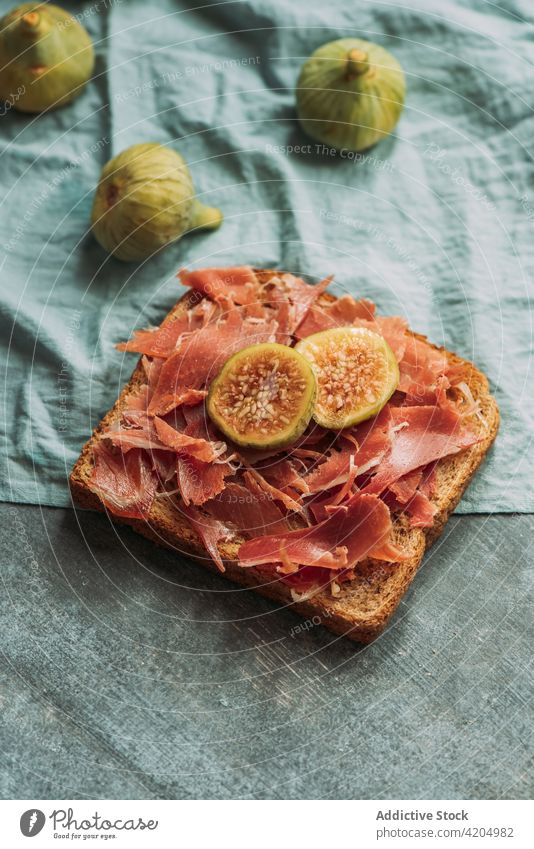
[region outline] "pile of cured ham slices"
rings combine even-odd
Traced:
[[[238,556],[242,568],[255,567],[277,576],[297,594],[309,594],[328,583],[337,594],[343,581],[352,579],[356,565],[369,559],[398,562],[403,556],[391,541],[392,520],[402,512],[415,527],[431,527],[434,515],[435,464],[442,458],[454,454],[480,441],[476,432],[465,422],[478,411],[468,388],[450,365],[446,354],[411,334],[403,317],[377,317],[373,303],[348,296],[332,299],[323,294],[331,278],[312,286],[290,273],[255,272],[250,266],[180,272],[181,282],[190,289],[186,308],[175,312],[158,328],[135,332],[133,339],[118,346],[121,351],[141,353],[145,382],[125,399],[120,419],[100,435],[93,452],[94,467],[89,485],[112,513],[124,517],[147,520],[155,498],[168,498],[189,522],[220,569],[225,570],[217,543],[228,538],[240,540]],[[260,451],[235,446],[224,439],[206,415],[205,401],[210,383],[230,355],[254,343],[274,341],[290,345],[315,332],[343,325],[365,326],[384,336],[398,360],[400,372],[399,388],[376,418],[336,433],[312,424],[290,448]]]

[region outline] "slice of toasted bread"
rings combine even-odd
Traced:
[[[226,566],[225,577],[292,608],[306,618],[319,619],[329,630],[366,644],[382,632],[414,577],[426,550],[441,533],[450,515],[458,503],[464,490],[492,444],[499,426],[499,413],[497,405],[490,393],[487,379],[474,365],[446,351],[449,362],[462,369],[462,378],[480,404],[481,416],[469,422],[479,432],[481,440],[474,446],[439,462],[436,467],[436,494],[431,498],[437,509],[432,527],[423,529],[411,527],[405,515],[394,519],[394,540],[408,558],[397,565],[371,560],[359,565],[355,579],[343,585],[341,593],[334,598],[328,588],[306,601],[293,602],[289,588],[279,580],[268,581],[257,569],[238,566],[237,553],[241,540],[220,543],[219,549]],[[207,568],[220,574],[197,535],[169,499],[156,498],[147,520],[128,519],[112,516],[113,520],[127,525],[153,541],[194,558]],[[93,466],[93,445],[98,436],[120,417],[126,396],[146,381],[140,360],[131,377],[114,406],[103,419],[84,448],[70,475],[71,492],[76,503],[83,508],[106,512],[105,506],[88,485]],[[192,293],[188,292],[169,313],[165,321],[171,321],[191,304]],[[330,295],[322,295],[322,303],[331,302],[334,298]],[[265,278],[272,275],[273,271],[261,271]]]

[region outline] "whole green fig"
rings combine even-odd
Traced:
[[[103,169],[95,195],[92,212],[92,229],[97,240],[105,249],[119,259],[127,261],[143,260],[162,247],[176,241],[189,230],[204,228],[215,229],[223,222],[220,210],[202,205],[196,198],[191,174],[183,158],[175,151],[156,143],[146,143],[131,146],[109,161]]]
[[[338,149],[347,149],[358,152],[368,148],[389,134],[395,126],[403,109],[405,94],[405,77],[399,62],[385,49],[373,43],[353,38],[346,38],[327,43],[316,50],[303,65],[297,84],[297,110],[300,124],[309,136]]]
[[[57,107],[70,101],[80,94],[83,87],[90,77],[94,66],[94,53],[91,40],[87,32],[70,14],[59,7],[48,3],[27,2],[9,12],[0,22],[0,98],[18,111],[34,113]]]

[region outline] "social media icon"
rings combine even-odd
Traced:
[[[23,813],[20,819],[20,829],[23,835],[27,837],[33,837],[40,833],[45,824],[46,818],[43,812],[38,809],[29,809]]]

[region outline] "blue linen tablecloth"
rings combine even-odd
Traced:
[[[0,498],[62,506],[70,503],[66,476],[88,434],[116,398],[136,362],[113,347],[136,327],[157,324],[181,292],[174,273],[181,266],[247,263],[285,268],[316,279],[335,272],[337,291],[372,298],[384,314],[404,314],[415,329],[473,361],[488,375],[504,417],[497,443],[463,500],[459,512],[530,511],[534,507],[532,439],[532,278],[534,270],[534,35],[534,10],[528,0],[496,4],[479,0],[414,0],[410,2],[293,2],[282,0],[186,4],[169,0],[103,0],[63,4],[89,29],[98,55],[93,79],[81,97],[68,107],[36,118],[1,109],[0,327],[5,396],[2,406]],[[108,258],[88,232],[92,196],[103,163],[131,143],[158,141],[179,150],[188,161],[202,201],[223,208],[226,221],[217,233],[190,236],[139,266]],[[395,54],[407,72],[407,108],[393,136],[356,158],[337,154],[305,138],[295,119],[294,87],[301,63],[319,44],[346,35],[378,41]],[[2,15],[12,4],[1,2]]]

